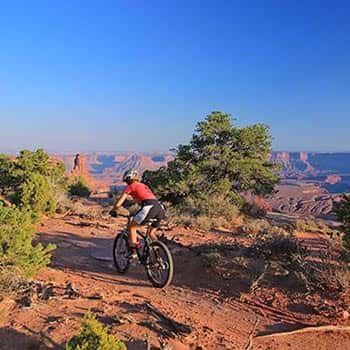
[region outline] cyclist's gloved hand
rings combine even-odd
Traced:
[[[113,217],[117,217],[118,215],[125,216],[129,216],[130,214],[128,210],[122,207],[121,208],[113,209],[111,210],[109,214]]]
[[[116,218],[118,215],[117,211],[113,209],[113,211],[112,209],[109,213],[109,215]]]

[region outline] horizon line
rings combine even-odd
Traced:
[[[79,153],[84,154],[106,154],[125,153],[148,154],[160,154],[173,153],[173,149],[164,150],[158,149],[146,151],[128,149],[112,150],[66,150],[48,150],[42,147],[37,147],[34,149],[30,148],[16,149],[0,149],[0,153],[7,154],[16,154],[22,151],[27,149],[31,151],[34,151],[41,148],[45,150],[49,154],[56,155],[54,154],[61,155],[71,155]],[[345,153],[350,153],[350,150],[306,150],[300,149],[296,150],[280,149],[273,149],[271,153],[310,153],[324,154]]]

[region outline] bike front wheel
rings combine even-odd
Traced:
[[[148,256],[146,264],[146,269],[147,275],[152,285],[158,288],[163,288],[167,286],[172,282],[174,270],[174,265],[172,255],[168,247],[162,242],[158,241],[154,241],[149,245],[149,249]]]
[[[116,268],[119,273],[126,273],[130,265],[128,237],[124,234],[119,234],[115,239],[113,247],[113,256],[114,264]]]

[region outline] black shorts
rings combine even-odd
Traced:
[[[152,222],[151,226],[157,228],[161,225],[160,224],[161,220],[163,220],[165,216],[165,212],[163,207],[158,200],[154,199],[150,199],[152,200],[146,200],[142,202],[142,204],[141,208],[135,215],[133,219],[133,221],[140,225],[143,225],[151,221],[153,221]]]

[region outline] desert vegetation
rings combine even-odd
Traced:
[[[243,127],[239,127],[234,124],[230,115],[222,112],[213,112],[203,121],[198,123],[192,138],[188,144],[178,146],[175,157],[167,166],[155,171],[145,171],[143,180],[153,188],[161,199],[171,203],[178,218],[183,217],[186,223],[190,219],[206,228],[212,226],[215,222],[228,223],[234,219],[245,204],[243,193],[247,192],[263,196],[272,192],[275,184],[279,181],[279,168],[269,160],[272,139],[267,126],[260,124]]]
[[[0,298],[14,292],[16,302],[24,315],[24,308],[39,302],[44,308],[64,306],[60,311],[62,316],[49,316],[49,320],[67,316],[67,308],[72,307],[67,319],[74,334],[61,338],[60,344],[68,350],[89,349],[124,350],[129,343],[128,326],[157,333],[158,344],[175,331],[176,335],[190,333],[198,321],[193,319],[185,333],[180,333],[184,326],[148,304],[158,299],[160,307],[175,301],[176,317],[180,303],[186,312],[184,320],[197,314],[188,312],[187,296],[195,290],[193,305],[199,304],[198,294],[205,302],[205,310],[212,305],[210,299],[214,294],[221,298],[226,313],[232,300],[258,308],[271,307],[270,302],[289,317],[293,307],[317,310],[316,322],[336,319],[340,309],[346,311],[350,282],[348,242],[350,198],[345,197],[335,210],[343,223],[342,234],[330,228],[321,220],[305,219],[287,222],[277,215],[267,215],[267,209],[247,200],[251,197],[260,199],[272,192],[279,179],[279,168],[268,160],[271,149],[271,137],[266,126],[236,127],[228,114],[214,112],[198,125],[189,144],[179,146],[168,166],[155,171],[146,171],[143,178],[161,198],[167,206],[169,225],[165,225],[162,239],[167,240],[173,252],[179,273],[174,290],[166,290],[172,298],[166,298],[142,287],[131,273],[125,283],[140,289],[142,293],[136,294],[134,288],[122,288],[122,293],[115,293],[117,283],[123,283],[123,277],[115,275],[106,263],[110,253],[109,243],[115,236],[115,224],[124,227],[124,220],[107,217],[115,192],[106,193],[105,197],[91,197],[89,187],[82,176],[67,178],[62,163],[52,160],[42,149],[35,152],[23,151],[16,157],[0,156],[0,264]],[[138,343],[148,346],[153,342],[143,335]],[[49,264],[52,253],[55,259],[50,269],[44,269],[35,277],[38,271]],[[177,293],[186,291],[186,300],[183,304]],[[132,202],[127,202],[128,211],[134,212],[135,208]],[[208,335],[203,333],[201,342],[205,343]],[[116,311],[124,313],[123,317],[115,317]],[[325,299],[330,306],[322,309]],[[58,248],[54,251],[55,246],[47,242],[54,242]],[[72,278],[80,281],[73,285]],[[202,325],[198,335],[206,328]],[[75,259],[70,259],[74,249]],[[95,315],[86,312],[91,309]],[[139,320],[134,319],[141,313]]]
[[[293,227],[290,225],[281,225],[266,219],[267,218],[260,218],[258,219],[250,217],[247,217],[244,222],[239,228],[241,232],[249,237],[255,238],[259,238],[267,236],[284,236],[286,237],[292,235],[294,231]]]
[[[82,349],[91,350],[126,350],[126,347],[122,341],[116,340],[113,336],[109,334],[107,329],[96,319],[92,313],[88,313],[83,317],[80,328],[77,334],[66,344],[65,350],[84,350]]]
[[[71,196],[76,196],[86,198],[90,196],[91,192],[91,191],[86,182],[84,178],[80,176],[76,177],[75,177],[69,185],[68,189]]]
[[[331,232],[331,231],[325,222],[321,220],[309,219],[300,219],[296,221],[295,226],[296,230],[303,232],[317,232],[327,234]]]
[[[271,150],[271,137],[267,126],[258,124],[246,127],[236,127],[229,115],[221,112],[213,112],[203,121],[198,123],[189,145],[178,145],[174,159],[167,166],[155,171],[145,171],[143,180],[150,185],[162,199],[170,204],[168,215],[174,224],[197,228],[204,231],[220,227],[233,228],[250,240],[249,246],[239,251],[238,256],[231,256],[233,262],[239,261],[247,276],[251,276],[251,289],[255,290],[268,276],[272,276],[280,270],[297,279],[307,291],[314,291],[318,289],[346,292],[349,287],[348,279],[349,271],[343,247],[332,230],[322,220],[306,219],[287,224],[273,221],[265,217],[265,209],[246,200],[246,194],[264,197],[272,192],[279,179],[279,167],[269,161]],[[303,232],[325,234],[326,248],[313,253],[296,235]],[[205,251],[204,265],[208,267],[220,265],[223,257],[227,264],[227,255],[216,249]],[[346,245],[350,199],[345,198],[338,208],[338,213],[344,222],[345,235],[344,241]]]
[[[339,202],[335,207],[335,211],[339,220],[343,223],[343,228],[344,234],[343,236],[344,244],[349,250],[350,248],[350,196],[348,195],[344,195],[342,201]]]
[[[0,155],[0,193],[4,201],[0,205],[0,268],[1,292],[3,296],[19,287],[24,280],[33,277],[40,268],[46,266],[50,260],[50,252],[55,248],[51,244],[44,248],[40,243],[33,244],[35,229],[34,223],[40,220],[43,215],[51,215],[55,213],[60,196],[66,189],[67,182],[65,174],[65,168],[63,164],[50,159],[47,153],[40,149],[35,152],[23,151],[15,158],[11,158],[5,155]]]
[[[28,278],[33,277],[40,268],[46,266],[50,260],[50,252],[55,248],[51,244],[44,248],[40,243],[33,245],[34,229],[32,221],[32,216],[30,210],[21,210],[15,207],[5,207],[0,203],[0,279],[1,283],[0,292],[0,297],[16,290],[21,284],[21,282]]]
[[[17,207],[23,210],[30,210],[34,220],[40,220],[41,216],[54,214],[57,207],[58,197],[60,193],[66,191],[67,185],[67,180],[65,174],[65,167],[62,163],[51,160],[48,154],[41,149],[34,152],[23,150],[15,159],[5,155],[0,155],[0,194]]]
[[[308,292],[311,299],[321,293],[327,298],[331,295],[336,298],[342,298],[350,291],[350,272],[348,260],[344,257],[346,253],[342,245],[334,244],[333,240],[328,241],[328,238],[324,238],[325,245],[322,249],[316,250],[311,246],[301,240],[286,228],[275,226],[271,223],[259,222],[250,228],[252,233],[241,230],[242,239],[231,245],[217,245],[213,244],[195,249],[203,259],[203,267],[208,268],[225,279],[242,280],[246,286],[251,297],[265,295],[272,289],[278,290],[283,294]]]
[[[349,270],[346,262],[342,260],[342,252],[334,249],[330,246],[316,254],[312,254],[307,246],[292,236],[276,235],[269,235],[255,241],[246,251],[246,256],[252,258],[256,261],[263,261],[263,268],[262,272],[251,285],[257,288],[259,282],[269,273],[275,275],[280,271],[284,271],[284,274],[293,276],[298,283],[309,292],[314,292],[320,290],[340,294],[348,291],[350,287]]]

